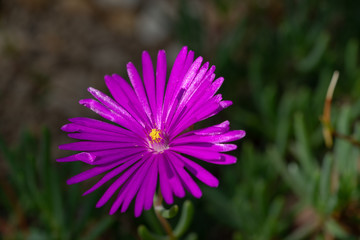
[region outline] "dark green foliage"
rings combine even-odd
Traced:
[[[42,136],[38,139],[27,132],[22,134],[19,144],[16,148],[9,148],[1,138],[0,141],[1,153],[8,169],[0,187],[1,193],[1,206],[4,206],[1,216],[8,219],[5,226],[3,226],[5,239],[77,239],[81,237],[83,239],[98,239],[99,236],[114,223],[114,218],[105,215],[101,215],[95,218],[94,213],[94,208],[96,195],[91,196],[83,203],[79,187],[69,188],[65,188],[65,182],[67,177],[80,171],[79,165],[75,164],[70,168],[56,166],[50,152],[50,136],[48,131],[44,130]]]
[[[332,239],[355,239],[359,234],[359,195],[358,191],[359,171],[358,167],[359,147],[355,142],[360,141],[358,134],[360,83],[358,56],[359,52],[359,42],[360,16],[353,10],[359,5],[354,1],[341,2],[329,1],[251,1],[241,4],[235,1],[213,1],[219,18],[233,14],[238,10],[237,21],[229,25],[224,24],[222,33],[211,47],[206,40],[200,49],[209,49],[210,61],[215,61],[218,74],[224,76],[226,80],[222,89],[224,98],[234,100],[234,106],[225,112],[229,117],[234,128],[241,128],[247,130],[247,135],[240,145],[239,163],[232,167],[220,169],[221,184],[218,190],[205,188],[205,211],[212,216],[210,224],[215,221],[232,232],[233,239]],[[325,146],[320,119],[324,106],[326,93],[332,75],[335,70],[340,70],[340,78],[335,91],[332,109],[332,126],[335,132],[352,139],[353,143],[348,140],[334,136],[334,146],[328,150]],[[216,236],[204,235],[206,239],[220,239],[226,232],[219,228]],[[213,34],[208,30],[209,40]]]
[[[359,63],[360,5],[356,0],[336,1],[275,1],[245,1],[225,0],[201,1],[197,6],[198,1],[182,0],[178,2],[177,18],[173,26],[175,38],[217,67],[216,74],[225,78],[221,92],[224,98],[232,100],[234,105],[211,120],[214,124],[229,118],[233,129],[245,129],[248,135],[238,143],[239,149],[232,153],[238,157],[238,163],[231,166],[204,166],[220,178],[220,185],[216,190],[202,185],[203,195],[202,199],[193,200],[194,209],[181,199],[177,203],[180,207],[162,211],[163,217],[168,218],[177,236],[183,239],[228,239],[241,240],[284,239],[288,240],[305,239],[357,239],[360,235],[360,194],[359,190],[360,128],[360,67]],[[106,209],[94,209],[98,194],[81,197],[82,185],[65,186],[66,179],[82,170],[77,164],[55,166],[50,150],[50,136],[46,130],[43,135],[37,138],[25,132],[19,143],[13,148],[8,146],[0,139],[1,152],[7,171],[1,175],[0,192],[0,217],[7,220],[3,239],[136,239],[138,234],[144,239],[169,239],[156,218],[154,211],[145,212],[140,219],[134,219],[131,212],[116,218],[108,217]],[[340,78],[333,97],[331,120],[334,142],[332,148],[326,148],[322,133],[323,128],[320,118],[322,114],[327,90],[334,70],[340,70]]]

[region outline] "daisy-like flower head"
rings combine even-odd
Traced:
[[[71,178],[66,183],[72,184],[84,181],[98,175],[103,174],[102,178],[83,194],[89,194],[111,180],[112,182],[98,202],[95,207],[103,206],[114,194],[118,192],[109,214],[114,213],[120,209],[125,212],[135,197],[135,216],[139,216],[143,211],[152,208],[154,194],[158,186],[164,199],[167,204],[172,204],[175,196],[183,198],[186,190],[197,198],[201,197],[202,192],[190,173],[204,183],[212,187],[217,187],[219,183],[218,179],[194,161],[189,159],[189,156],[199,160],[215,164],[232,164],[236,162],[236,157],[223,153],[236,149],[236,145],[227,143],[245,137],[245,132],[241,130],[229,130],[229,120],[203,129],[188,131],[191,126],[218,113],[232,104],[232,102],[223,100],[221,94],[216,94],[223,82],[223,77],[215,79],[215,66],[210,67],[208,61],[202,65],[203,58],[199,57],[194,61],[194,51],[188,51],[187,47],[183,47],[176,59],[171,71],[168,81],[166,81],[166,57],[164,49],[158,52],[155,72],[153,64],[148,53],[144,51],[142,55],[142,79],[132,63],[128,63],[127,70],[131,85],[118,75],[105,76],[105,82],[114,99],[91,87],[87,90],[97,99],[84,99],[79,102],[112,123],[81,117],[69,119],[70,123],[65,125],[60,129],[69,133],[68,136],[81,141],[58,146],[61,149],[81,152],[64,158],[57,159],[58,162],[82,161],[95,166]]]

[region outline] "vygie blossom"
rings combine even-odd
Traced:
[[[127,70],[131,85],[118,75],[105,76],[105,82],[113,98],[93,88],[88,89],[95,99],[84,99],[79,102],[109,121],[107,122],[82,117],[69,119],[70,123],[65,125],[60,129],[69,133],[68,136],[81,141],[58,146],[61,149],[81,152],[64,158],[57,159],[58,162],[82,161],[95,166],[69,179],[66,183],[71,184],[81,182],[101,174],[102,178],[83,194],[89,194],[111,180],[111,184],[95,206],[101,207],[116,193],[110,212],[111,215],[120,208],[122,212],[126,211],[131,202],[135,197],[135,216],[139,216],[143,209],[147,210],[152,207],[154,195],[158,187],[166,203],[171,204],[174,200],[173,196],[184,197],[186,190],[196,197],[201,197],[202,193],[193,177],[212,187],[218,187],[219,180],[197,163],[203,161],[215,164],[232,164],[236,162],[236,157],[223,153],[236,149],[236,145],[227,143],[245,137],[245,132],[241,130],[230,130],[228,121],[209,127],[197,130],[188,130],[196,123],[212,116],[231,105],[231,101],[222,100],[221,94],[216,94],[223,82],[223,78],[215,78],[215,66],[210,67],[208,61],[202,65],[203,60],[201,56],[194,60],[194,51],[189,51],[184,46],[177,57],[173,66],[168,81],[166,76],[167,68],[165,50],[159,50],[155,69],[148,53],[144,51],[142,55],[142,79],[132,63],[128,63]]]

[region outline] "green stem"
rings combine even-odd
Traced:
[[[169,223],[161,214],[161,210],[163,209],[162,202],[163,197],[162,196],[160,189],[159,188],[158,194],[154,202],[154,209],[156,216],[166,232],[170,239],[171,240],[177,240]]]

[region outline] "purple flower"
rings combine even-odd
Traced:
[[[223,153],[236,149],[236,145],[227,143],[245,137],[245,132],[241,130],[229,130],[229,120],[216,125],[202,129],[189,131],[190,127],[196,123],[212,116],[231,105],[231,101],[222,100],[221,94],[215,95],[225,79],[221,77],[215,80],[215,66],[210,67],[208,62],[202,65],[203,58],[199,56],[194,62],[194,51],[187,51],[187,47],[183,47],[176,59],[166,84],[166,57],[164,49],[158,52],[156,73],[149,55],[145,50],[142,55],[143,81],[132,63],[128,62],[127,69],[131,85],[118,75],[105,76],[105,82],[114,99],[91,87],[87,90],[97,99],[86,99],[80,100],[80,104],[84,105],[112,123],[109,123],[93,119],[80,117],[69,119],[70,123],[65,125],[61,128],[70,137],[81,141],[60,145],[60,149],[81,152],[58,160],[58,162],[82,161],[95,166],[69,179],[67,183],[72,184],[84,181],[100,174],[104,174],[102,178],[83,195],[91,193],[112,179],[115,179],[95,206],[102,206],[118,191],[117,195],[109,213],[114,214],[121,206],[121,212],[126,211],[135,196],[135,216],[139,216],[143,209],[147,210],[152,207],[154,195],[158,185],[166,203],[172,204],[174,195],[178,197],[185,197],[185,189],[197,198],[201,197],[202,192],[190,173],[204,183],[212,187],[217,187],[219,183],[218,179],[194,161],[189,159],[188,156],[207,162],[215,164],[232,164],[236,162],[236,157]]]

